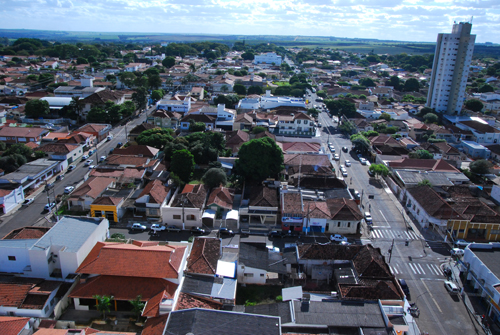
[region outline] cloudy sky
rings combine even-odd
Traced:
[[[371,38],[407,41],[426,41],[435,42],[439,32],[449,33],[454,21],[469,21],[473,15],[473,33],[477,35],[476,41],[500,43],[500,0],[0,0],[0,28],[87,31],[184,33],[233,34],[253,35],[257,34],[280,35],[329,36],[356,38]]]

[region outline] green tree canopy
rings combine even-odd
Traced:
[[[418,150],[414,152],[410,152],[409,155],[410,158],[421,159],[433,159],[433,155],[428,151],[426,150],[421,149],[423,150]]]
[[[373,130],[368,131],[362,132],[362,135],[367,138],[374,136],[378,136],[379,134],[379,133]]]
[[[206,130],[206,124],[202,122],[194,122],[190,124],[189,129],[190,132],[202,132]]]
[[[262,137],[264,138],[250,140],[242,145],[238,153],[238,159],[235,164],[235,173],[248,180],[261,181],[269,177],[276,177],[283,168],[283,162],[284,160],[282,151],[272,139],[268,137]]]
[[[383,119],[387,121],[391,121],[392,120],[391,116],[387,113],[381,113],[381,116],[380,114],[379,119]]]
[[[203,175],[202,179],[203,183],[210,189],[214,187],[225,186],[227,183],[227,178],[226,174],[224,170],[219,168],[211,168]]]
[[[389,169],[383,164],[372,164],[369,168],[369,170],[377,176],[383,175],[381,176],[387,176],[389,173]]]
[[[233,87],[233,91],[237,94],[241,95],[245,95],[246,93],[246,89],[244,85],[240,84],[235,84]]]
[[[374,81],[370,78],[368,78],[370,77],[360,78],[359,83],[360,85],[366,87],[375,87],[376,85]]]
[[[148,87],[154,90],[156,90],[162,86],[162,81],[159,75],[157,74],[153,74],[148,76]]]
[[[170,57],[166,57],[163,61],[162,59],[162,65],[167,68],[170,68],[174,66],[175,64],[175,58],[171,56],[168,56]]]
[[[139,109],[143,109],[146,107],[147,101],[147,92],[146,88],[142,87],[138,87],[132,95],[132,100],[136,105],[138,108]]]
[[[488,84],[484,84],[479,87],[478,92],[481,93],[494,92],[494,87]]]
[[[107,296],[103,295],[103,296],[98,295],[94,295],[93,298],[96,299],[96,309],[103,314],[103,319],[105,319],[106,313],[110,311],[111,303],[111,301],[115,298],[112,296]]]
[[[173,131],[172,129],[160,128],[155,128],[144,131],[137,137],[136,142],[141,145],[146,145],[154,147],[158,149],[162,149],[167,143],[172,141],[173,139],[171,135]]]
[[[183,183],[188,183],[194,171],[195,164],[194,157],[188,150],[184,149],[185,150],[178,150],[173,152],[170,168],[171,172],[175,174]]]
[[[31,148],[22,143],[17,143],[19,144],[14,144],[9,147],[4,153],[4,156],[7,156],[17,154],[21,155],[27,158],[27,159],[31,158],[32,154],[33,153]]]
[[[370,142],[363,134],[359,133],[351,135],[350,139],[352,143],[356,149],[362,152],[366,152],[369,150],[370,146]]]
[[[418,80],[414,78],[410,78],[404,83],[404,88],[402,89],[406,92],[419,92],[420,86],[420,84]]]
[[[255,55],[254,54],[253,52],[249,51],[246,52],[242,54],[241,53],[241,58],[245,60],[254,60]]]
[[[492,163],[487,160],[483,159],[479,159],[475,161],[471,163],[470,162],[469,168],[471,172],[477,174],[482,175],[490,173],[490,169],[493,165]]]
[[[50,113],[49,103],[47,101],[43,100],[30,100],[26,103],[25,108],[25,115],[30,118],[37,118],[44,117]]]
[[[427,186],[432,187],[432,186],[431,182],[427,179],[425,179],[421,181],[416,185],[419,186]]]
[[[228,108],[234,108],[235,105],[238,104],[239,100],[238,96],[234,94],[225,95],[221,94],[216,99],[215,97],[214,102],[217,106],[219,104],[223,104]]]
[[[248,89],[247,94],[256,94],[258,95],[263,94],[263,90],[262,87],[258,86],[250,86]]]
[[[160,89],[158,90],[154,90],[151,95],[151,99],[155,102],[156,102],[162,99],[165,94],[164,90]]]
[[[266,128],[262,126],[257,126],[253,128],[252,131],[253,134],[258,134],[266,131]]]
[[[484,107],[484,105],[480,100],[476,99],[468,99],[464,104],[466,108],[472,111],[477,112],[481,111]]]
[[[336,100],[327,100],[326,99],[325,104],[332,115],[336,115],[339,116],[343,115],[348,118],[354,117],[354,116],[356,112],[356,108],[354,103],[348,100],[344,99],[338,99]]]
[[[428,113],[423,116],[425,124],[426,123],[437,123],[439,120],[439,116],[433,113]]]

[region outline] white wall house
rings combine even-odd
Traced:
[[[202,204],[197,204],[193,208],[193,203],[189,201],[189,196],[184,190],[181,195],[178,188],[169,202],[160,208],[161,211],[162,223],[166,225],[174,225],[183,229],[190,229],[193,227],[201,227],[202,223],[203,208],[204,208],[206,200],[206,193]],[[186,185],[185,190],[191,186],[198,186],[196,185]],[[201,183],[198,187],[202,187]],[[184,201],[184,207],[182,205]]]
[[[10,189],[0,189],[0,208],[4,214],[8,213],[12,210],[16,208],[19,204],[23,203],[25,199],[23,189],[23,185],[17,184],[18,186],[14,188]]]
[[[183,113],[187,113],[191,108],[191,98],[189,97],[185,97],[183,101],[175,100],[160,100],[157,104],[157,109],[162,109],[166,111],[178,112]]]
[[[268,52],[270,53],[259,54],[261,55],[256,55],[254,58],[254,64],[271,64],[273,63],[278,66],[281,65],[282,61],[282,57],[273,52]]]

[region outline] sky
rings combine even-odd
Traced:
[[[472,33],[477,35],[476,43],[492,42],[500,44],[500,0],[0,0],[0,29],[26,29],[110,32],[218,34],[330,36],[354,38],[371,38],[389,40],[435,42],[438,33],[450,33],[454,22],[470,21],[472,16]]]

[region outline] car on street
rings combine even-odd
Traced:
[[[64,192],[65,194],[69,194],[76,188],[73,186],[67,186],[69,187],[65,187]]]
[[[452,256],[462,257],[464,254],[464,250],[459,248],[452,248],[450,252]]]
[[[96,166],[94,165],[89,165],[89,170],[92,169],[96,168]]]
[[[368,224],[372,224],[372,217],[370,212],[365,212],[364,214],[365,222]]]
[[[336,152],[334,151],[336,151],[334,146],[332,145],[333,146],[329,146],[330,151],[334,153]]]
[[[405,295],[409,296],[410,294],[409,288],[405,280],[404,279],[400,279],[398,280],[400,285],[402,289],[405,294]]]
[[[356,190],[354,190],[354,193],[353,191],[355,199],[360,199],[360,193]]]
[[[351,164],[350,160],[345,160],[345,165],[346,167],[350,167],[351,165]]]
[[[343,241],[338,244],[343,245],[347,245],[345,246],[350,245],[351,245],[351,243],[346,241]]]
[[[338,161],[339,159],[340,161],[340,158],[338,154],[335,154],[334,157],[334,159]]]
[[[232,230],[224,227],[219,229],[219,235],[222,236],[233,236],[236,234],[232,231],[234,230]]]
[[[75,165],[70,165],[67,170],[69,172],[73,171],[76,167]]]
[[[64,179],[65,175],[63,174],[61,174],[56,177],[56,181],[58,181]]]
[[[471,242],[468,242],[463,239],[457,239],[454,243],[455,246],[458,247],[464,247],[464,248],[468,246]]]
[[[99,160],[99,162],[102,162],[106,160],[106,156],[101,156]]]
[[[342,151],[347,152],[348,152],[348,148],[344,146],[343,148],[342,146]]]
[[[57,204],[53,202],[53,203],[46,204],[44,207],[44,211],[48,212],[52,210],[55,206]]]
[[[91,159],[87,160],[84,164],[84,166],[89,166],[94,162],[92,161],[94,160]]]
[[[122,142],[119,142],[116,146],[115,148],[119,148],[123,145]]]
[[[370,174],[368,175],[372,177],[376,175],[375,174],[372,170],[368,170],[367,173]]]
[[[138,230],[143,231],[147,230],[147,227],[146,226],[139,223],[133,223],[130,229],[133,230]]]
[[[82,161],[84,161],[88,159],[89,157],[89,155],[83,155],[82,157]]]
[[[450,294],[457,294],[461,291],[460,290],[456,284],[451,281],[444,281],[444,285],[447,290]]]
[[[181,230],[182,229],[174,225],[171,225],[166,227],[167,232],[180,232]]]
[[[241,228],[240,231],[240,235],[243,236],[249,236],[250,234],[250,230],[245,228]]]
[[[342,176],[344,177],[348,177],[348,175],[347,171],[343,170],[345,171],[342,171]]]
[[[205,234],[205,229],[198,227],[192,227],[190,231],[192,235],[193,234],[196,235],[200,235]]]
[[[318,123],[318,128],[322,128],[322,124],[320,123]]]
[[[112,136],[111,134],[107,136],[107,141],[111,141],[113,138],[113,134]]]
[[[367,161],[365,158],[361,157],[360,156],[359,160],[362,165],[366,165]]]
[[[156,223],[151,225],[151,229],[153,232],[162,231],[166,229],[166,227],[160,224],[159,224]]]
[[[22,206],[28,206],[35,201],[33,200],[35,199],[31,198],[29,199],[25,199],[23,203],[22,202]]]
[[[49,190],[53,188],[54,188],[55,184],[54,186],[54,183],[48,183],[47,185],[46,183],[45,190]]]
[[[348,242],[346,237],[340,234],[332,234],[334,235],[330,235],[330,241],[337,242]]]
[[[268,235],[271,238],[279,238],[283,237],[283,234],[281,232],[274,230],[272,231],[270,231]]]
[[[89,154],[88,152],[89,158],[94,152],[95,154],[95,151],[97,150],[93,149],[89,151]]]

